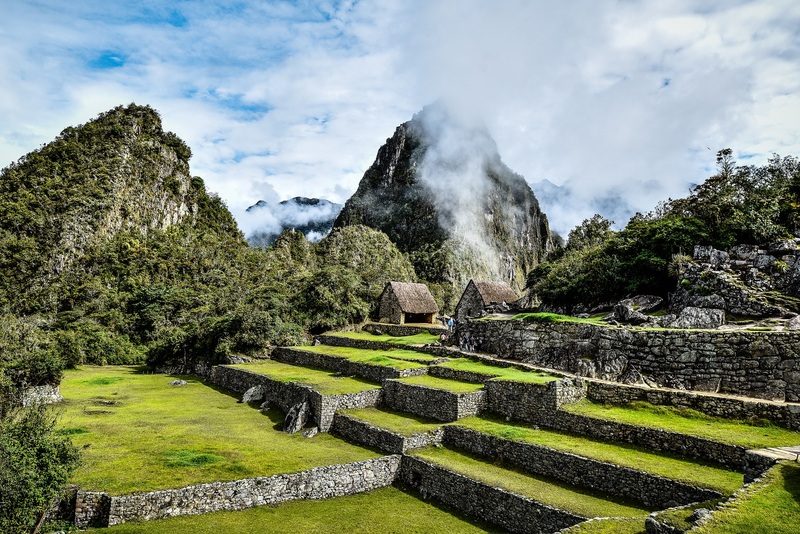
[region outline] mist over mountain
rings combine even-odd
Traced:
[[[329,234],[333,226],[334,221],[342,209],[342,205],[323,199],[300,197],[296,197],[274,204],[261,200],[247,208],[242,224],[246,229],[247,239],[251,246],[266,247],[272,244],[283,231],[292,228],[304,234],[307,240],[311,242],[317,242]]]
[[[484,125],[459,118],[440,102],[426,107],[409,121],[398,126],[393,136],[379,149],[375,162],[365,173],[356,192],[346,203],[333,227],[361,224],[383,231],[404,252],[408,253],[419,277],[433,284],[444,302],[449,304],[472,277],[508,282],[520,290],[524,285],[526,275],[553,247],[547,218],[527,182],[508,168],[501,160],[495,143]]]

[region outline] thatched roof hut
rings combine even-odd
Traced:
[[[433,324],[439,309],[428,288],[425,284],[392,281],[387,283],[380,297],[378,312],[379,322],[398,324],[415,323]]]
[[[510,286],[504,282],[498,282],[474,280],[470,280],[455,309],[455,316],[458,320],[462,320],[468,317],[480,317],[487,306],[507,304],[507,306],[517,301],[519,298]]]

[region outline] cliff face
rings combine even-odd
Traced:
[[[507,281],[519,291],[524,287],[526,275],[552,247],[548,222],[527,182],[508,168],[501,160],[494,142],[485,127],[466,125],[453,117],[439,104],[427,107],[410,121],[399,126],[392,137],[379,149],[375,162],[365,173],[356,192],[346,203],[333,227],[362,224],[385,232],[401,251],[408,253],[420,279],[450,287],[442,301],[451,306],[470,278]]]
[[[42,293],[52,280],[72,269],[82,273],[91,267],[77,265],[95,249],[121,232],[131,231],[145,235],[154,230],[164,230],[176,224],[201,224],[231,235],[238,235],[238,230],[229,212],[219,209],[220,203],[206,194],[202,179],[189,176],[190,149],[175,134],[163,131],[159,114],[151,108],[133,105],[118,107],[81,126],[66,128],[54,141],[27,155],[0,172],[0,253],[4,258],[0,268],[25,269],[24,277],[2,283],[9,295],[30,291]]]

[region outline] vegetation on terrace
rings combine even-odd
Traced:
[[[749,487],[742,496],[733,503],[725,504],[716,512],[711,520],[693,531],[699,534],[730,534],[766,532],[773,534],[795,534],[800,531],[800,466],[795,462],[782,462],[770,471],[763,479]]]
[[[177,377],[163,374],[145,374],[137,367],[88,367],[67,371],[61,387],[65,400],[61,409],[60,432],[71,437],[76,446],[83,447],[83,463],[70,480],[85,489],[119,494],[182,487],[187,485],[301,471],[317,466],[356,461],[376,457],[375,453],[321,433],[310,439],[284,433],[275,428],[283,421],[283,414],[276,410],[263,414],[250,406],[237,403],[237,399],[190,377],[182,377],[190,383],[179,388],[168,383]]]
[[[490,463],[490,461],[445,447],[418,449],[410,454],[494,487],[499,487],[559,509],[587,517],[642,517],[642,522],[649,511],[636,504],[608,498],[599,493],[575,487],[543,477],[531,475],[512,468],[506,468]]]
[[[318,501],[303,500],[287,502],[276,506],[263,506],[235,512],[220,512],[197,516],[187,516],[137,524],[126,524],[104,529],[91,529],[87,532],[98,534],[172,534],[176,532],[191,532],[195,534],[249,534],[256,532],[267,534],[282,534],[289,531],[313,534],[344,534],[427,533],[434,534],[503,532],[486,525],[480,525],[465,519],[455,510],[421,499],[418,495],[392,487],[388,487],[370,492]]]
[[[693,485],[719,491],[724,494],[731,494],[743,485],[743,477],[741,473],[722,468],[717,465],[697,460],[686,459],[678,455],[652,452],[642,447],[629,444],[615,443],[569,434],[529,427],[522,424],[511,423],[485,417],[469,417],[452,424],[506,439],[547,447],[561,451],[654,474]]]
[[[449,391],[455,393],[469,393],[483,389],[483,384],[478,384],[443,378],[426,375],[394,379],[408,384]]]
[[[300,350],[349,359],[355,362],[392,367],[399,369],[409,369],[426,367],[422,362],[432,362],[435,358],[433,356],[408,350],[399,349],[386,351],[322,345],[312,346],[293,347]]]
[[[320,393],[328,395],[358,393],[372,389],[378,389],[380,386],[360,378],[337,376],[334,372],[307,367],[293,365],[270,360],[261,360],[249,363],[230,365],[230,367],[264,375],[282,382],[293,382],[309,386]]]
[[[454,358],[449,361],[435,365],[435,366],[487,375],[487,378],[494,377],[494,379],[536,383],[543,384],[560,379],[558,377],[541,372],[532,370],[526,370],[510,367],[502,367],[474,361],[467,358]]]
[[[398,412],[382,408],[370,408],[346,409],[339,412],[376,426],[407,437],[421,433],[429,432],[441,427],[443,423],[431,420],[406,412]]]
[[[387,334],[374,334],[364,331],[356,332],[339,332],[331,333],[328,335],[353,339],[382,342],[387,343],[405,346],[432,344],[438,343],[439,336],[428,332],[405,336],[391,336]]]
[[[585,399],[575,403],[563,405],[560,409],[576,414],[634,425],[661,429],[712,440],[727,444],[756,449],[770,447],[790,446],[800,444],[800,433],[777,427],[766,422],[761,426],[745,421],[739,421],[714,417],[689,409],[684,409],[668,406],[658,406],[643,402],[636,402],[624,405],[611,405],[594,403]]]
[[[591,520],[584,522],[562,531],[562,534],[646,534],[645,525],[643,518],[601,518]]]

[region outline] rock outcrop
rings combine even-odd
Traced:
[[[410,121],[399,126],[392,137],[379,149],[375,162],[365,173],[356,192],[346,203],[333,227],[362,224],[385,232],[399,249],[409,255],[419,277],[427,281],[451,286],[451,300],[455,299],[471,278],[505,281],[518,290],[524,287],[526,275],[553,246],[548,222],[527,182],[508,168],[501,160],[494,142],[485,128],[466,125],[447,112],[442,104],[427,107]]]

